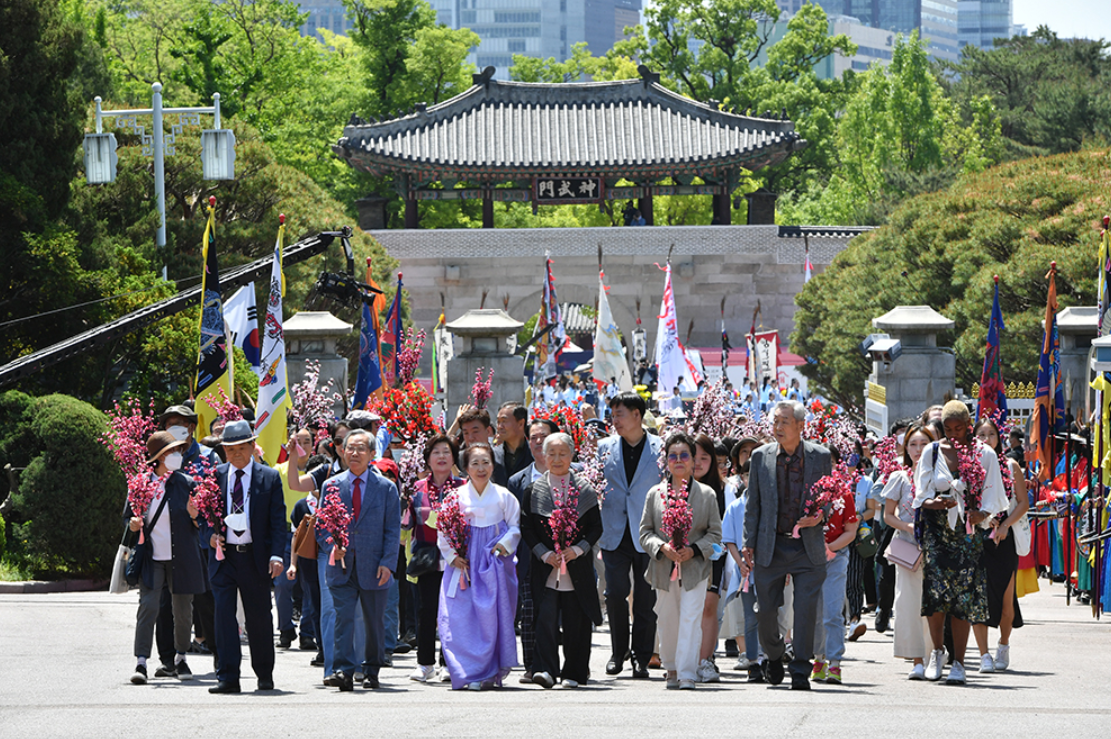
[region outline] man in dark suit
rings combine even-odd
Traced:
[[[229,462],[217,467],[216,480],[225,496],[225,533],[207,530],[210,543],[209,574],[215,602],[215,633],[220,656],[217,674],[218,684],[209,689],[210,693],[240,693],[241,650],[237,622],[237,594],[242,600],[253,669],[258,679],[258,690],[274,690],[273,671],[275,659],[270,589],[271,580],[283,572],[284,535],[288,530],[282,483],[278,472],[253,460],[256,437],[248,422],[240,420],[227,423],[221,441]],[[224,559],[216,559],[216,546],[223,547]]]
[[[361,661],[365,672],[364,686],[371,690],[380,687],[379,670],[385,663],[385,617],[389,588],[398,559],[400,540],[400,503],[398,491],[393,483],[369,468],[374,455],[375,440],[366,430],[351,430],[344,440],[344,452],[348,470],[327,480],[322,489],[322,503],[334,486],[352,518],[348,528],[349,541],[346,550],[331,542],[330,534],[318,525],[316,533],[321,550],[328,553],[335,546],[336,564],[327,566],[326,580],[335,606],[335,670],[332,681],[344,692],[353,690],[357,666],[355,650],[355,609],[357,602],[362,609],[366,630],[365,653]]]
[[[528,425],[528,411],[520,402],[510,401],[502,404],[497,413],[497,432],[500,443],[493,447],[495,467],[495,473],[492,479],[494,483],[506,487],[510,479],[533,463],[534,457],[526,436]]]
[[[604,531],[599,543],[602,553],[606,583],[605,595],[607,616],[610,626],[612,654],[606,668],[607,675],[615,675],[622,672],[626,653],[630,648],[630,622],[627,601],[629,594],[633,593],[633,610],[631,645],[633,660],[632,677],[648,679],[648,663],[654,650],[656,629],[655,592],[644,579],[649,560],[639,541],[639,528],[648,491],[662,480],[662,474],[658,463],[662,442],[658,437],[647,434],[642,424],[647,405],[639,394],[630,391],[618,394],[610,400],[611,418],[616,434],[599,442],[598,452],[606,482],[606,494],[601,510]]]
[[[786,576],[791,575],[794,589],[793,658],[790,664],[792,690],[809,690],[817,603],[826,574],[826,555],[823,527],[824,512],[804,518],[802,514],[814,483],[832,471],[829,449],[802,439],[806,414],[804,406],[797,401],[781,401],[773,407],[773,431],[776,441],[759,447],[751,456],[746,508],[743,556],[746,568],[752,570],[757,593],[759,638],[768,659],[764,675],[771,685],[778,685],[784,677],[782,658],[786,649],[778,624],[778,609],[783,605]],[[801,538],[792,538],[792,530],[798,526]]]

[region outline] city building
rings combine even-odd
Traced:
[[[958,0],[810,0],[813,4],[820,5],[830,17],[845,16],[856,20],[860,25],[907,35],[917,29],[922,39],[927,39],[927,51],[933,59],[955,61],[959,56],[959,29]],[[777,0],[779,6],[784,12],[793,13],[805,4],[805,0]]]
[[[347,16],[342,0],[310,0],[300,3],[300,10],[309,14],[300,31],[303,36],[310,36],[318,33],[318,29],[324,29],[340,35],[346,35],[353,25]]]
[[[1025,27],[1013,25],[1013,13],[1012,0],[959,0],[959,40],[961,46],[970,45],[985,49],[991,49],[994,45],[994,40],[998,38],[1009,38],[1015,35],[1025,35]]]

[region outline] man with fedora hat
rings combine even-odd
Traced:
[[[215,636],[219,651],[218,682],[209,693],[240,693],[240,668],[242,657],[236,618],[238,594],[242,600],[253,669],[258,679],[258,690],[274,690],[273,671],[275,656],[271,610],[270,580],[283,572],[284,535],[288,530],[282,483],[278,472],[253,460],[256,435],[248,421],[238,420],[227,423],[221,440],[228,462],[216,467],[216,481],[225,496],[225,525],[220,532],[205,526],[210,545],[209,573],[215,601]],[[216,557],[217,546],[223,549],[223,560]]]

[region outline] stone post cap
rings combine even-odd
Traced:
[[[475,309],[466,312],[459,318],[447,323],[446,328],[453,334],[464,337],[507,337],[516,333],[525,324],[514,319],[504,309]]]
[[[295,314],[284,322],[283,329],[286,338],[338,337],[349,335],[354,325],[343,321],[327,311],[302,311]]]
[[[952,329],[955,325],[954,321],[945,317],[929,306],[898,306],[884,315],[872,320],[873,326],[883,331],[902,333],[934,333]]]
[[[1057,315],[1058,330],[1063,333],[1078,334],[1089,334],[1094,335],[1098,333],[1098,308],[1094,306],[1073,306],[1061,310]]]

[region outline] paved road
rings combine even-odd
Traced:
[[[1111,711],[1106,700],[1111,683],[1111,619],[1095,622],[1088,606],[1065,607],[1063,588],[1042,583],[1043,591],[1021,601],[1028,625],[1013,637],[1011,672],[987,676],[971,673],[967,688],[906,681],[907,666],[891,658],[891,638],[870,631],[848,650],[842,687],[821,686],[809,693],[744,684],[743,675],[726,670],[721,684],[683,693],[665,691],[661,672],[648,682],[604,676],[608,637],[603,630],[595,635],[592,669],[597,678],[578,692],[518,685],[516,672],[505,690],[478,693],[452,692],[447,684],[421,685],[407,681],[415,656],[398,657],[395,669],[383,671],[383,691],[342,693],[320,686],[320,670],[309,667],[310,652],[278,651],[275,677],[279,693],[209,696],[211,663],[191,655],[195,681],[154,680],[147,686],[130,686],[131,648],[137,594],[74,593],[51,595],[0,595],[0,737],[161,735],[166,736],[343,736],[354,733],[393,736],[505,737],[542,735],[562,737],[760,736],[919,737],[956,736],[1108,736],[1111,732]],[[244,679],[244,690],[253,689],[254,677]]]

